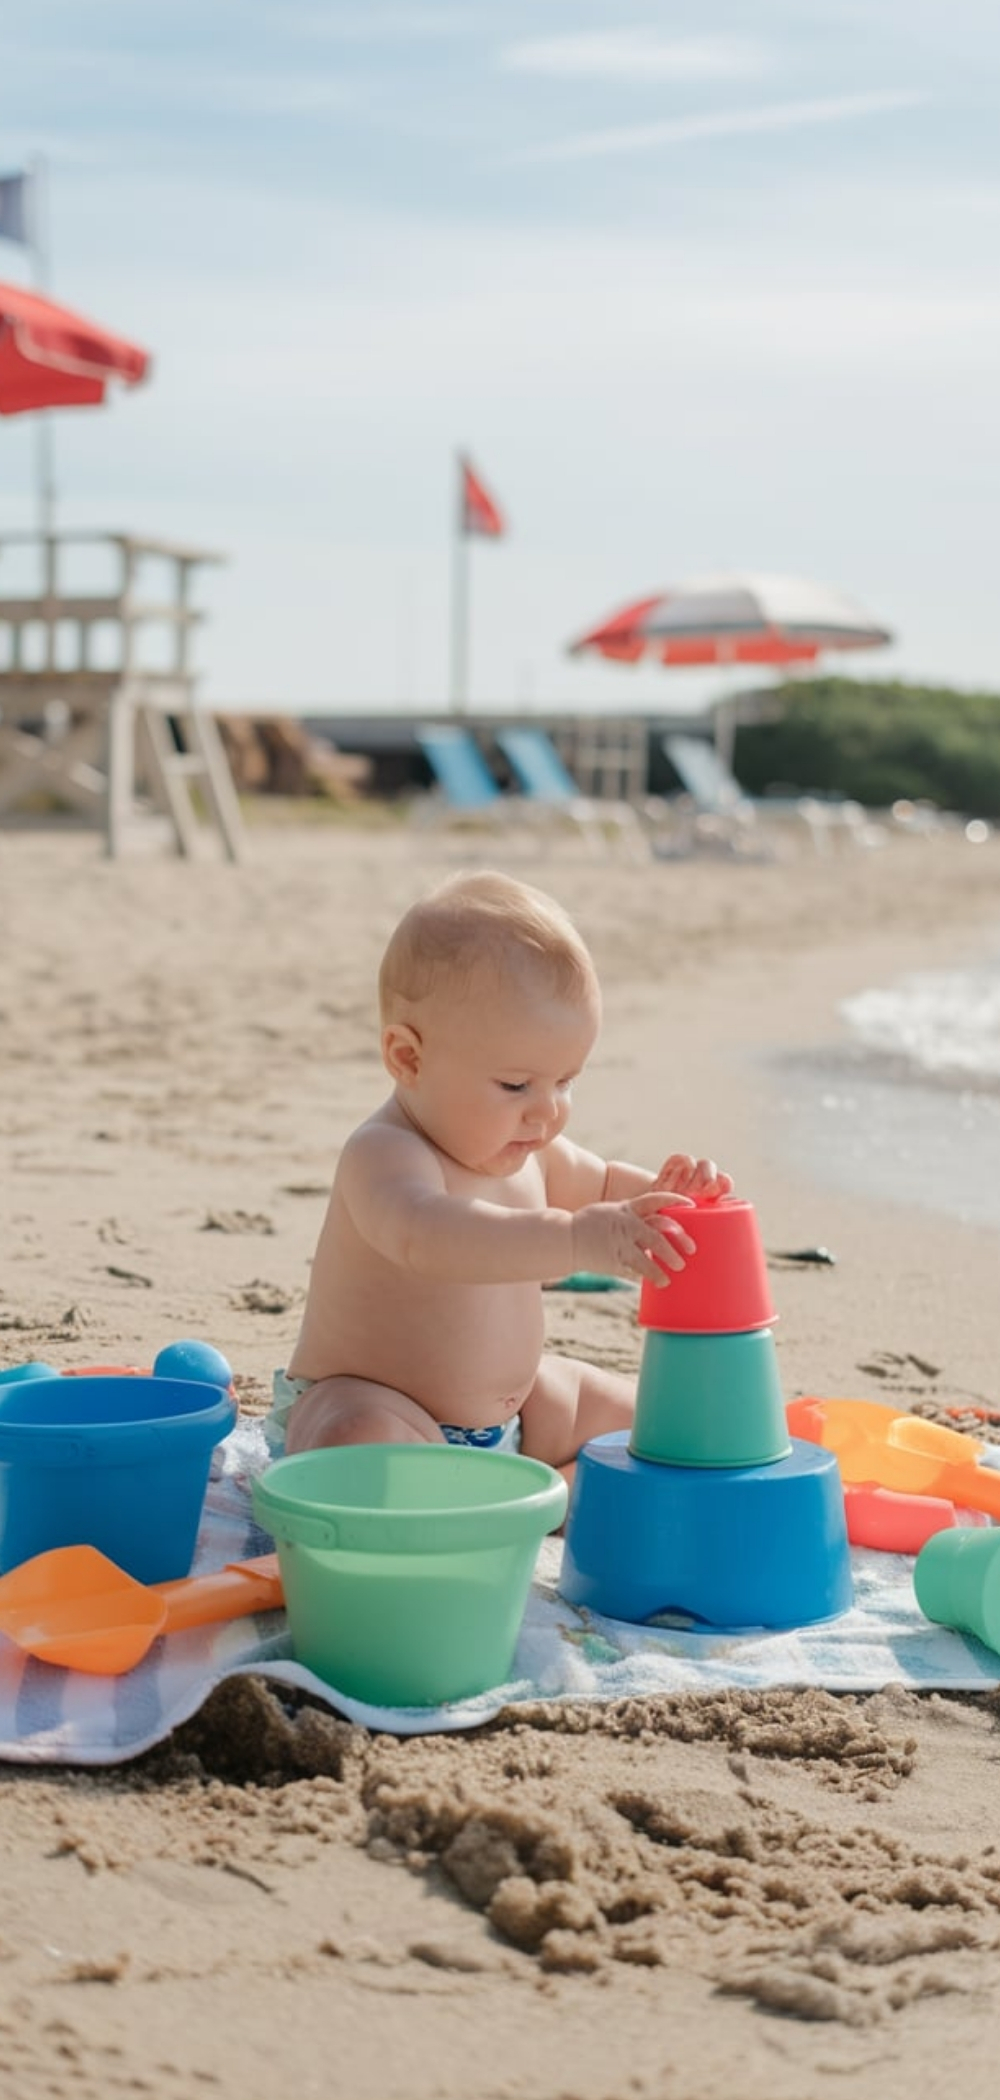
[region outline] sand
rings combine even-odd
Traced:
[[[601,1708],[536,1706],[469,1736],[395,1741],[241,1679],[144,1760],[105,1772],[0,1767],[0,2088],[5,2100],[270,2099],[281,2091],[351,2100],[810,2100],[816,2095],[993,2094],[1000,1932],[998,1698],[718,1693]],[[654,1162],[677,1146],[713,1153],[752,1198],[771,1254],[826,1244],[835,1267],[773,1263],[784,1391],[890,1397],[934,1416],[949,1405],[1000,1407],[995,1314],[998,1235],[947,1220],[935,1209],[822,1185],[809,1159],[788,1148],[775,1052],[838,1041],[840,998],[914,968],[961,963],[995,942],[1000,912],[1000,840],[975,848],[953,833],[759,866],[709,858],[636,866],[552,847],[363,826],[255,825],[245,867],[136,860],[110,868],[87,835],[0,834],[0,1024],[4,1053],[0,1362],[147,1363],[164,1342],[195,1333],[226,1351],[245,1410],[259,1412],[291,1342],[337,1146],[381,1092],[371,993],[377,956],[396,915],[420,887],[464,861],[509,865],[559,894],[591,940],[606,988],[606,1027],[574,1109],[575,1134],[606,1152]],[[634,1369],[640,1352],[628,1296],[548,1296],[552,1342]]]

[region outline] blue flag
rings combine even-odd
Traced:
[[[29,201],[30,179],[26,173],[20,172],[0,177],[0,237],[24,245],[31,245],[31,234],[29,228]]]

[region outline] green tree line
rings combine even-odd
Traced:
[[[833,677],[790,681],[775,690],[779,718],[737,729],[734,766],[741,783],[753,794],[783,790],[844,795],[871,807],[887,806],[899,798],[931,801],[942,809],[994,820],[1000,818],[1000,694]]]

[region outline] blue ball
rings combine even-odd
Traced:
[[[194,1339],[182,1339],[163,1348],[156,1356],[153,1366],[154,1375],[207,1383],[228,1389],[232,1381],[232,1369],[222,1353],[207,1343]]]
[[[40,1361],[29,1361],[0,1371],[0,1382],[4,1383],[55,1377],[61,1375],[50,1366]]]

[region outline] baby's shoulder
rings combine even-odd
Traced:
[[[422,1145],[427,1143],[422,1134],[403,1114],[394,1099],[385,1101],[354,1129],[345,1144],[344,1150],[387,1144],[415,1142]]]
[[[353,1131],[343,1146],[338,1167],[340,1178],[350,1178],[360,1172],[369,1173],[376,1169],[383,1172],[405,1167],[410,1173],[423,1160],[434,1159],[434,1149],[423,1135],[390,1108],[377,1111]]]

